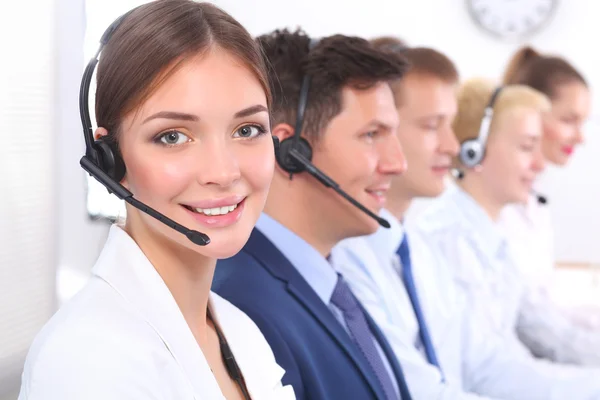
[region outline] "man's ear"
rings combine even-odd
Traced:
[[[294,128],[290,125],[285,123],[281,123],[277,125],[272,129],[272,135],[278,137],[280,143],[284,140],[294,135]]]
[[[94,135],[94,139],[97,140],[104,136],[105,136],[108,134],[108,130],[104,128],[100,127],[99,127],[95,130]]]
[[[291,138],[294,134],[294,129],[291,125],[284,123],[280,123],[275,126],[272,130],[272,135],[278,138],[280,143],[287,139]],[[276,164],[276,172],[284,175],[289,178],[290,174],[284,170],[278,162]]]

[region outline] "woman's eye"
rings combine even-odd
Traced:
[[[246,138],[253,138],[258,136],[266,132],[267,131],[263,128],[257,125],[247,125],[241,127],[236,131],[234,135],[235,137]]]
[[[159,137],[160,142],[169,146],[182,144],[190,140],[189,139],[188,137],[182,133],[177,131],[168,131],[170,132],[166,132]]]

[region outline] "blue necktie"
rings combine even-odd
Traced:
[[[402,278],[413,307],[413,309],[419,325],[419,334],[429,363],[437,367],[442,373],[435,351],[425,320],[419,301],[413,275],[407,235],[405,232],[403,240],[396,252],[400,259],[402,266]]]
[[[359,348],[367,360],[381,385],[387,399],[398,399],[393,385],[389,375],[379,355],[375,346],[374,339],[362,310],[359,304],[341,275],[338,275],[338,280],[331,297],[331,302],[342,311],[348,328],[355,343]]]

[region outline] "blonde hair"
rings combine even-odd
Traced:
[[[458,111],[453,123],[453,129],[457,138],[460,143],[470,139],[474,139],[478,137],[482,119],[486,108],[497,86],[491,81],[480,78],[474,78],[464,82],[459,89],[458,96]],[[549,98],[540,92],[530,87],[523,85],[509,85],[503,87],[494,103],[493,110],[493,117],[491,122],[489,136],[493,136],[500,117],[509,111],[520,108],[526,108],[541,112],[548,112],[551,106]]]

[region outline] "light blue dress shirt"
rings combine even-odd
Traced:
[[[405,235],[404,227],[388,210],[382,210],[380,216],[390,221],[390,229],[382,228],[372,235],[347,239],[339,243],[332,251],[335,267],[341,271],[357,296],[383,331],[402,365],[411,393],[418,399],[461,399],[465,400],[480,399],[478,395],[466,393],[463,389],[463,322],[462,305],[463,301],[448,283],[453,281],[450,271],[439,268],[442,264],[435,254],[429,252],[418,232],[408,232],[415,285],[435,350],[446,379],[445,384],[438,369],[427,362],[419,334],[419,325],[401,277],[401,264],[396,252]]]
[[[256,228],[263,234],[281,251],[319,297],[328,307],[346,331],[350,334],[341,310],[331,303],[331,298],[338,279],[338,273],[334,267],[334,263],[329,261],[303,239],[271,217],[263,212],[257,221]],[[399,396],[399,387],[390,364],[383,350],[377,341],[373,338],[374,343],[394,386],[395,391]]]
[[[384,210],[381,215],[393,224],[391,229],[381,229],[369,236],[344,240],[332,250],[336,267],[343,273],[353,290],[384,332],[403,367],[409,387],[415,398],[432,399],[463,399],[486,398],[539,400],[556,399],[600,399],[600,372],[554,365],[533,359],[518,342],[507,340],[501,333],[506,331],[499,313],[485,297],[469,291],[484,274],[473,272],[488,258],[496,261],[511,257],[502,234],[494,231],[493,224],[479,230],[469,223],[469,215],[486,216],[481,210],[470,210],[472,200],[457,191],[448,191],[445,195],[433,201],[422,219],[405,227],[409,236],[415,281],[423,310],[446,380],[444,384],[437,369],[427,363],[419,342],[418,325],[399,273],[401,266],[395,252],[403,238],[403,228],[397,220]],[[494,262],[489,268],[502,269],[501,262]],[[499,294],[505,287],[497,287]]]

